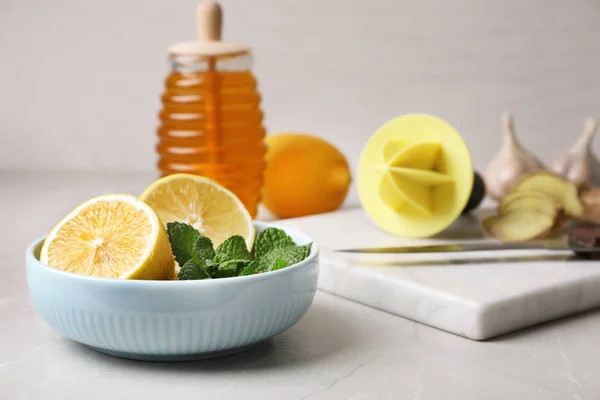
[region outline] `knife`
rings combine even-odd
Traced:
[[[558,243],[546,243],[500,242],[478,243],[448,244],[416,246],[385,247],[373,248],[359,248],[334,250],[337,252],[379,254],[400,254],[423,253],[469,252],[484,251],[528,250],[571,251],[582,257],[593,259],[600,258],[600,229],[588,228],[576,228],[569,231],[567,237],[567,242],[563,244]]]

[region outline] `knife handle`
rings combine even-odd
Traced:
[[[584,248],[594,250],[587,252],[581,252],[575,251],[576,255],[583,258],[596,260],[600,260],[600,226],[596,225],[583,225],[583,224],[572,228],[567,231],[567,243],[570,248]]]

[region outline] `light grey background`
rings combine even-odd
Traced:
[[[315,133],[335,143],[355,165],[365,140],[381,125],[393,117],[410,112],[424,112],[438,115],[453,124],[464,136],[472,151],[476,167],[481,169],[500,145],[499,113],[506,109],[513,111],[522,141],[547,161],[570,143],[581,132],[586,115],[600,116],[600,3],[596,0],[552,1],[430,0],[225,0],[225,38],[248,43],[255,49],[255,69],[263,96],[269,133],[294,130]],[[0,168],[137,171],[154,169],[157,116],[163,81],[167,73],[166,50],[171,43],[194,38],[194,1],[132,0],[79,1],[73,0],[0,0]]]

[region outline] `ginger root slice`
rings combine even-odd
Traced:
[[[536,191],[544,193],[551,197],[562,206],[566,215],[570,217],[578,218],[583,214],[584,210],[583,206],[579,198],[577,187],[572,183],[557,175],[549,172],[535,172],[523,177],[515,187],[515,192],[524,191]]]
[[[500,215],[489,217],[482,221],[482,225],[487,234],[498,240],[506,242],[519,242],[540,239],[546,237],[551,233],[555,223],[554,219],[543,213],[535,211],[524,210],[519,210]]]

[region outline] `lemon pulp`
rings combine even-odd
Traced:
[[[60,222],[48,235],[41,252],[40,261],[52,267],[74,273],[107,278],[146,279],[172,279],[174,264],[166,233],[154,211],[146,204],[129,195],[106,195],[89,200],[78,207]]]
[[[210,238],[216,247],[232,235],[239,235],[243,237],[249,250],[252,248],[255,236],[255,229],[250,215],[241,201],[230,191],[210,179],[200,176],[189,174],[174,174],[159,179],[144,191],[140,198],[146,202],[154,209],[165,226],[170,222],[184,222],[194,227],[202,234]]]

